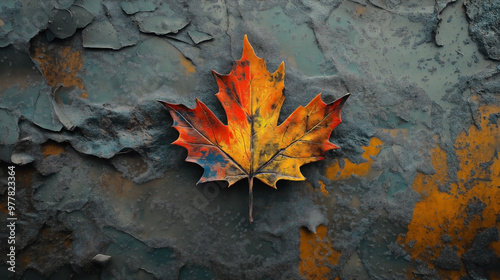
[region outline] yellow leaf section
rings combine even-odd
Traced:
[[[431,175],[418,174],[411,187],[421,195],[421,200],[416,204],[411,222],[408,227],[408,231],[405,237],[399,235],[398,242],[408,245],[409,242],[415,242],[414,246],[406,246],[413,259],[421,259],[426,261],[430,267],[434,267],[433,260],[439,256],[443,245],[442,235],[448,234],[451,238],[450,245],[456,247],[459,257],[470,249],[476,235],[480,232],[495,226],[500,228],[497,218],[500,211],[500,162],[497,151],[500,146],[500,131],[497,124],[490,124],[488,119],[489,115],[500,111],[500,106],[484,106],[480,108],[479,130],[474,124],[470,127],[468,133],[463,132],[459,134],[455,144],[455,148],[460,167],[457,173],[459,182],[451,184],[449,193],[439,191],[437,186],[449,181],[448,173],[447,156],[446,152],[439,147],[431,150],[432,164],[436,173]],[[469,218],[467,212],[469,202],[478,202],[479,200],[486,205],[481,214]],[[463,265],[460,271],[438,271],[444,279],[458,279],[467,273]],[[494,242],[489,244],[500,257],[500,242]]]
[[[244,79],[248,79],[250,94],[246,100],[242,97],[242,103],[243,109],[251,119],[251,130],[250,134],[252,138],[251,142],[252,160],[251,173],[255,172],[270,160],[280,148],[281,137],[276,136],[277,125],[281,107],[285,98],[283,94],[285,70],[283,61],[274,73],[270,73],[267,69],[264,59],[257,57],[246,36],[245,35],[243,56],[241,60],[249,62],[249,68],[248,76],[244,76]],[[262,177],[257,176],[260,180]],[[274,186],[268,182],[269,185]]]
[[[327,234],[327,227],[323,225],[319,225],[316,230],[316,234],[311,232],[305,228],[300,228],[300,256],[301,260],[299,264],[299,272],[306,280],[315,279],[329,279],[328,275],[331,269],[328,265],[334,266],[338,263],[341,253],[335,250]]]
[[[277,142],[280,138],[275,136],[275,132],[281,107],[285,98],[282,92],[284,88],[284,63],[273,73],[268,72],[264,59],[257,57],[246,36],[244,36],[243,51],[241,59],[236,61],[231,72],[227,75],[222,75],[214,72],[219,87],[219,91],[216,95],[224,107],[226,113],[229,133],[227,133],[229,137],[226,141],[217,141],[218,145],[249,174],[254,174],[259,167],[268,161],[279,148]],[[265,143],[264,147],[260,147],[259,143]]]
[[[39,47],[34,50],[32,57],[40,63],[42,73],[50,86],[54,88],[61,84],[66,87],[75,86],[85,91],[85,87],[81,79],[78,74],[83,65],[83,56],[81,50],[74,51],[68,46],[59,46],[53,45],[50,47],[46,45],[40,44]],[[81,98],[87,98],[88,96],[87,92],[85,92],[80,95]]]
[[[368,146],[364,146],[363,148],[365,151],[362,155],[363,158],[367,160],[367,161],[359,164],[353,163],[349,160],[345,158],[345,165],[342,169],[337,161],[327,168],[326,173],[327,177],[332,180],[339,179],[345,179],[350,178],[353,174],[362,177],[367,176],[369,173],[374,160],[371,158],[379,154],[383,143],[379,138],[373,137],[370,141]]]

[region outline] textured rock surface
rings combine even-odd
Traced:
[[[7,228],[2,225],[0,279],[292,279],[422,279],[497,279],[500,274],[499,212],[500,206],[499,113],[500,71],[498,65],[498,6],[495,1],[436,0],[266,1],[170,1],[85,1],[79,0],[10,1],[0,4],[0,188],[2,207],[7,205],[8,166],[16,166],[16,274],[7,271]],[[286,98],[279,121],[320,92],[325,103],[351,92],[342,114],[343,123],[334,130],[331,141],[342,148],[328,153],[326,160],[302,167],[306,182],[280,181],[277,191],[257,182],[254,188],[254,224],[247,221],[248,183],[241,181],[229,189],[222,183],[195,185],[203,171],[199,166],[184,162],[186,151],[169,143],[178,138],[170,117],[156,99],[193,106],[197,97],[225,120],[223,109],[216,97],[217,85],[210,70],[228,74],[234,60],[240,59],[244,34],[273,72],[283,60],[286,66]],[[99,253],[113,258],[105,267],[91,261]],[[7,208],[0,215],[6,224]]]
[[[497,1],[489,1],[467,0],[465,4],[467,15],[469,22],[469,30],[471,37],[477,44],[481,53],[491,59],[500,60],[500,3]]]

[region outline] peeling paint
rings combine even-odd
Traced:
[[[336,162],[329,166],[326,171],[327,177],[331,180],[341,179],[345,179],[349,178],[354,175],[360,177],[364,177],[370,174],[372,171],[371,167],[374,161],[373,157],[377,156],[381,149],[382,149],[383,143],[379,138],[373,137],[370,141],[369,145],[363,148],[365,152],[361,155],[366,161],[358,164],[352,163],[349,159],[345,159],[340,168],[340,162]]]
[[[330,270],[329,266],[334,266],[338,263],[341,253],[335,250],[327,234],[328,228],[323,225],[319,225],[316,230],[316,233],[313,233],[304,228],[300,228],[300,247],[299,245],[301,262],[299,264],[299,273],[306,279],[339,279],[339,277],[333,278],[329,277]]]
[[[196,71],[196,69],[194,65],[186,58],[180,53],[179,52],[180,62],[181,66],[185,68],[185,75],[191,75],[195,73]]]
[[[64,146],[61,145],[53,142],[47,142],[41,146],[42,148],[42,153],[44,157],[53,156],[57,156],[64,152]]]
[[[48,84],[54,89],[60,86],[67,87],[75,86],[85,91],[85,87],[79,75],[83,65],[83,56],[81,50],[74,50],[69,46],[56,46],[44,44],[40,44],[39,48],[34,49],[32,55],[33,59],[39,62],[41,70]],[[85,92],[80,97],[85,98],[89,95]]]
[[[157,7],[157,5],[153,2],[155,1],[148,1],[140,0],[142,1],[138,1],[128,2],[124,1],[120,2],[120,5],[124,12],[130,15],[140,12],[150,12],[154,11]]]
[[[140,31],[148,33],[153,33],[157,35],[163,35],[171,33],[176,33],[180,30],[184,28],[189,22],[184,18],[174,18],[163,16],[154,16],[152,17],[148,17],[141,21],[139,25]]]
[[[432,175],[418,174],[412,186],[422,197],[421,201],[416,204],[412,220],[405,235],[400,235],[399,242],[406,245],[406,249],[411,253],[413,259],[421,259],[427,262],[432,269],[434,262],[442,253],[443,248],[440,244],[447,243],[453,247],[459,258],[470,249],[477,234],[485,229],[493,227],[499,228],[498,215],[500,211],[500,162],[496,151],[500,145],[500,131],[497,125],[488,124],[487,116],[493,112],[498,112],[500,107],[485,105],[479,108],[479,126],[472,125],[467,132],[462,132],[458,137],[454,146],[460,166],[457,175],[456,181],[449,177],[448,157],[445,151],[439,147],[432,150],[432,164],[436,172]],[[459,270],[454,267],[446,268],[441,268],[440,275],[446,279],[455,279],[465,275],[467,266],[465,262]],[[471,210],[475,202],[484,205],[476,212]],[[444,192],[439,189],[440,185],[447,185],[448,191]],[[490,245],[498,252],[498,241]]]

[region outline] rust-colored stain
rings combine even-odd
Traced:
[[[113,174],[104,173],[101,178],[102,185],[100,186],[111,192],[119,196],[119,197],[123,197],[132,189],[133,185],[132,181],[128,180],[124,178],[118,173],[111,173]]]
[[[28,254],[24,254],[20,259],[20,263],[23,267],[27,267],[28,265],[31,261],[31,256]]]
[[[16,194],[24,193],[23,200],[29,202],[24,214],[31,213],[36,213],[37,211],[34,205],[34,200],[33,196],[35,191],[35,184],[37,180],[36,177],[40,175],[38,173],[33,165],[26,165],[22,166],[17,166],[15,170],[16,172]]]
[[[71,253],[72,239],[72,233],[66,230],[56,231],[52,230],[49,225],[44,225],[40,230],[35,241],[25,247],[19,254],[19,259],[24,268],[30,268],[34,267],[38,269],[44,269],[53,261],[58,261],[50,259],[55,255],[61,258],[69,258]]]
[[[48,157],[49,156],[57,156],[64,152],[64,146],[60,144],[55,142],[50,141],[45,143],[41,146],[41,147],[44,158]]]
[[[189,60],[181,53],[179,53],[180,64],[184,67],[185,71],[185,75],[190,75],[196,72],[196,68],[195,67],[190,60]]]
[[[83,56],[81,50],[74,50],[69,46],[50,45],[38,44],[40,47],[35,49],[32,57],[39,62],[43,74],[49,85],[53,88],[55,88],[60,85],[67,87],[75,86],[85,91],[85,87],[81,79],[78,74],[83,65]],[[85,92],[79,96],[86,99],[89,95]]]
[[[8,214],[9,212],[7,207],[8,207],[7,199],[2,199],[2,205],[0,209],[2,213]],[[5,198],[7,197],[6,195]]]
[[[400,137],[407,138],[408,132],[408,130],[406,129],[382,129],[383,132],[389,134],[394,138]]]
[[[480,110],[479,128],[473,124],[467,132],[460,133],[454,146],[460,166],[457,175],[458,182],[452,182],[447,193],[439,191],[438,186],[450,181],[448,173],[447,155],[445,151],[439,147],[431,150],[432,164],[435,170],[435,174],[427,175],[419,173],[413,183],[412,188],[421,195],[421,200],[416,204],[411,222],[408,227],[408,231],[405,237],[399,236],[398,241],[402,244],[408,245],[409,242],[414,242],[413,246],[406,246],[406,250],[410,253],[413,259],[420,259],[426,261],[430,267],[434,267],[433,260],[439,256],[443,245],[442,237],[446,234],[451,237],[450,245],[454,245],[460,258],[471,247],[476,234],[492,227],[500,227],[497,217],[500,212],[500,162],[497,152],[500,145],[500,131],[498,125],[489,123],[488,116],[499,111],[500,106],[482,106]],[[458,271],[438,271],[444,279],[458,279],[467,273],[463,264],[462,269]],[[472,216],[467,214],[469,202],[485,204],[480,214]],[[489,244],[500,257],[500,242],[494,242]]]
[[[358,5],[357,3],[356,8],[356,12],[355,10],[356,16],[357,17],[359,17],[363,15],[366,11],[366,6]]]
[[[363,158],[367,160],[367,161],[359,164],[353,163],[349,160],[345,158],[345,167],[341,168],[338,161],[334,163],[327,168],[326,173],[327,177],[332,180],[339,179],[345,179],[350,178],[353,174],[362,177],[367,176],[369,173],[374,160],[371,158],[377,155],[380,151],[383,143],[379,138],[373,137],[370,141],[368,146],[362,147],[365,151],[362,155]]]
[[[323,225],[319,225],[316,230],[316,234],[311,232],[305,228],[300,228],[300,256],[301,260],[299,264],[299,273],[308,280],[311,279],[329,279],[330,267],[328,266],[336,266],[342,253],[335,250],[327,234],[327,227]]]

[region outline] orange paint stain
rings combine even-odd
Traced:
[[[326,190],[326,187],[325,189],[326,185],[323,181],[319,180],[320,187],[320,191],[322,192],[324,196],[326,196],[330,193]]]
[[[496,280],[500,280],[500,272],[498,271],[491,271],[489,275],[489,279]]]
[[[328,275],[331,270],[329,266],[337,265],[341,255],[341,253],[335,250],[327,234],[327,227],[323,225],[319,225],[316,230],[315,234],[304,228],[300,228],[300,256],[301,260],[299,264],[299,273],[308,280],[311,279],[328,279]]]
[[[407,138],[408,132],[408,130],[406,129],[382,129],[383,132],[392,136],[392,138],[400,137]]]
[[[359,17],[363,15],[366,11],[366,6],[358,5],[356,5],[356,17]]]
[[[1,207],[0,210],[2,213],[8,214],[9,212],[8,207],[7,209],[7,204],[6,200],[1,201],[5,203],[2,204],[5,205]]]
[[[30,263],[31,259],[31,256],[27,254],[23,254],[20,258],[20,262],[23,267],[28,267],[26,266]]]
[[[195,67],[190,60],[189,60],[181,53],[179,53],[180,64],[184,67],[185,71],[185,75],[190,75],[196,72],[196,68]]]
[[[459,134],[454,146],[459,164],[457,175],[458,182],[451,183],[448,187],[448,192],[440,192],[437,187],[451,181],[448,174],[447,153],[439,147],[431,150],[432,164],[435,170],[435,174],[429,175],[418,173],[411,187],[421,195],[421,199],[415,206],[413,216],[405,236],[399,236],[398,240],[401,244],[408,245],[411,241],[413,246],[406,246],[406,250],[410,253],[413,259],[420,259],[426,261],[430,267],[434,267],[434,259],[439,257],[444,244],[442,239],[444,235],[448,235],[452,241],[448,244],[455,248],[459,258],[470,249],[477,234],[491,227],[500,227],[497,217],[500,212],[500,160],[496,153],[500,145],[500,131],[498,125],[489,123],[488,116],[499,111],[500,106],[482,106],[480,110],[479,130],[474,124],[470,127],[468,133],[463,132]],[[442,271],[438,269],[443,279],[458,279],[467,273],[463,264],[462,269],[458,271]],[[482,205],[481,213],[474,215],[469,214],[469,205],[471,204]],[[490,244],[498,256],[500,254],[500,242],[494,242]]]
[[[500,255],[500,241],[494,241],[496,242],[492,242],[490,245],[490,246],[495,252],[499,257]]]
[[[70,249],[72,244],[71,235],[67,235],[66,238],[65,238],[63,243],[66,248],[66,249]]]
[[[45,158],[49,156],[57,156],[64,152],[64,146],[60,144],[55,142],[50,141],[41,145],[42,152],[44,157]]]
[[[83,90],[86,90],[81,79],[78,74],[83,65],[83,56],[81,50],[73,51],[70,46],[47,45],[39,44],[39,47],[35,49],[31,57],[39,62],[42,73],[50,86],[54,89],[61,85],[65,87],[75,86]],[[82,98],[87,98],[88,94],[85,92],[79,96]]]
[[[130,192],[133,186],[133,185],[132,181],[125,179],[118,173],[108,174],[106,173],[102,175],[101,180],[102,184],[101,187],[121,197],[123,197],[128,193]]]
[[[349,160],[345,158],[345,167],[341,168],[338,161],[329,166],[326,171],[327,177],[332,180],[339,179],[345,179],[350,178],[353,174],[362,177],[367,176],[370,172],[371,167],[374,161],[372,158],[380,153],[381,147],[383,143],[379,138],[373,137],[370,141],[369,145],[362,148],[366,151],[361,155],[367,161],[359,164],[353,163]]]

